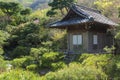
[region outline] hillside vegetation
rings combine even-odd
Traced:
[[[21,4],[26,7],[29,7],[33,9],[43,9],[48,7],[48,2],[51,0],[0,0],[0,1],[9,2],[17,2]]]
[[[69,61],[65,60],[65,57],[64,50],[67,49],[67,37],[66,30],[52,29],[47,28],[48,24],[62,18],[69,10],[71,5],[77,1],[75,0],[54,0],[48,4],[51,8],[42,9],[38,9],[37,10],[35,6],[33,11],[30,7],[29,8],[24,6],[30,6],[35,3],[36,6],[36,1],[44,1],[42,2],[38,2],[43,4],[45,1],[45,5],[48,1],[49,0],[15,0],[14,2],[10,2],[14,0],[4,0],[4,2],[0,2],[0,80],[120,80],[120,47],[120,27],[118,26],[115,32],[111,31],[110,33],[114,34],[115,39],[115,43],[116,44],[111,47],[105,47],[106,53],[96,54],[84,53],[76,55],[75,59],[73,61]],[[78,4],[83,4],[83,3],[88,6],[96,9],[101,10],[101,14],[105,15],[119,23],[120,11],[119,0],[108,0],[110,1],[104,0],[90,0],[93,2],[89,3],[88,1],[82,0],[78,0]],[[112,53],[115,49],[116,54],[112,54]],[[20,2],[18,3],[15,2]]]

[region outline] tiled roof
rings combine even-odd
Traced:
[[[117,24],[111,20],[101,14],[100,11],[99,11],[92,9],[82,6],[76,6],[74,7],[78,10],[81,10],[86,13],[94,19],[94,21],[106,24],[114,26],[117,26]]]
[[[57,27],[68,25],[68,26],[71,25],[77,24],[84,23],[89,21],[89,19],[74,19],[70,20],[64,21],[59,21],[52,23],[51,24],[52,28],[53,27],[59,26]]]
[[[71,8],[74,12],[80,16],[85,17],[83,19],[79,18],[70,19],[68,20],[63,20],[67,17],[65,17],[60,21],[58,21],[54,23],[49,24],[49,27],[54,27],[67,26],[71,25],[84,23],[93,21],[96,22],[109,25],[112,26],[117,26],[117,24],[106,17],[101,14],[100,11],[89,8],[83,6],[73,5]]]

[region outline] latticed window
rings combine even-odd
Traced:
[[[98,44],[98,36],[97,35],[93,35],[93,44],[96,45]]]
[[[82,45],[82,35],[73,35],[73,45]]]
[[[97,49],[98,45],[98,35],[93,35],[93,49]]]

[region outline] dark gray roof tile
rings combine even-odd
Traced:
[[[92,21],[90,20],[104,24],[106,24],[111,26],[115,26],[119,25],[117,24],[111,20],[101,14],[100,11],[89,8],[83,6],[73,5],[71,8],[74,12],[80,16],[85,17],[83,19],[79,18],[73,18],[68,20],[64,20],[58,21],[54,23],[49,24],[49,27],[55,27],[66,26],[71,25],[84,23]]]
[[[95,11],[95,10],[81,6],[76,6],[77,9],[80,10],[84,11],[86,13],[90,16],[93,17],[94,21],[95,21],[106,24],[114,26],[117,26],[117,24],[111,20],[104,16],[100,13]]]

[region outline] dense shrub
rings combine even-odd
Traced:
[[[25,56],[24,58],[26,58],[26,59],[23,64],[24,69],[25,68],[30,65],[32,64],[36,64],[35,59],[33,57],[29,56]]]
[[[45,48],[41,47],[42,48],[31,48],[30,53],[30,55],[37,59],[38,58],[40,57],[45,53],[49,51]]]
[[[10,37],[10,34],[8,32],[1,30],[0,31],[0,47],[7,44],[6,40]]]
[[[39,76],[33,73],[28,71],[18,70],[12,70],[12,71],[4,73],[0,75],[0,80],[41,80]]]
[[[52,63],[56,62],[60,60],[61,60],[62,56],[60,53],[56,52],[51,52],[49,53],[44,53],[42,56],[42,67],[46,67],[50,68]]]
[[[33,64],[26,67],[26,69],[30,71],[35,71],[33,72],[37,71],[38,67],[36,64]]]
[[[1,56],[4,52],[4,51],[1,47],[0,49],[0,54]]]
[[[0,73],[5,72],[7,67],[6,65],[6,61],[4,61],[4,60],[0,58]]]
[[[13,58],[24,56],[29,55],[29,53],[30,49],[26,47],[21,46],[17,46],[19,47],[16,47],[11,55]]]
[[[55,72],[51,72],[45,75],[45,79],[48,80],[70,80],[68,79],[73,80],[104,80],[108,77],[105,75],[106,74],[101,71],[102,70],[92,68],[90,67],[85,67],[78,63],[79,64],[75,63],[72,63],[68,66],[70,67],[65,67],[65,68]]]
[[[59,53],[57,52],[52,52],[48,53],[43,54],[43,56],[42,57],[44,61],[46,60],[50,61],[54,61],[58,59],[59,55]]]
[[[11,62],[14,68],[18,68],[23,67],[24,62],[28,59],[25,58],[17,58],[15,59]]]
[[[42,48],[31,48],[30,54],[31,58],[32,56],[36,62],[36,65],[37,63],[40,67],[42,63],[42,55],[47,52],[49,51],[45,48],[41,47]]]
[[[15,59],[11,62],[14,68],[25,68],[30,65],[33,64],[35,64],[35,62],[33,58],[29,56],[26,56],[22,58],[17,58]]]
[[[37,47],[35,46],[39,44],[41,40],[39,36],[39,34],[31,33],[27,35],[25,39],[28,44],[29,42],[29,46]]]
[[[78,59],[79,62],[82,62],[89,57],[95,55],[93,54],[89,54],[85,53],[81,55],[80,56]]]
[[[64,62],[55,62],[57,63],[53,63],[52,62],[51,67],[53,71],[61,69],[67,66]]]
[[[106,73],[107,76],[108,74],[108,78],[114,78],[115,72],[116,72],[117,66],[114,59],[114,58],[115,57],[110,54],[89,54],[91,55],[87,54],[82,54],[84,55],[80,55],[82,56],[79,58],[83,60],[82,64],[84,67],[88,66],[93,68],[100,69],[105,73]]]

